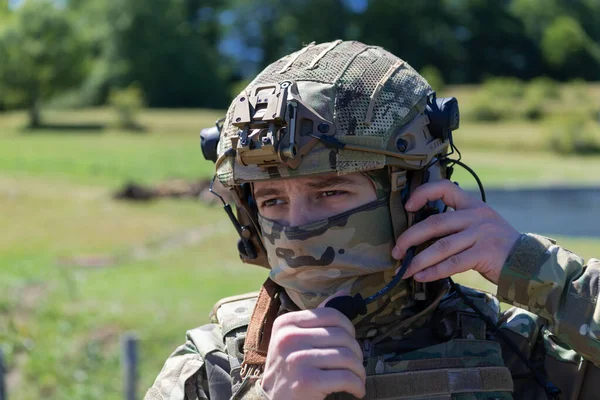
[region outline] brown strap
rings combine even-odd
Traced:
[[[513,381],[509,370],[505,367],[479,367],[476,368],[444,369],[393,373],[367,377],[366,390],[366,396],[361,400],[386,400],[431,399],[451,399],[451,394],[466,393],[497,392],[513,392]],[[326,400],[349,400],[355,398],[347,394],[337,393],[327,397]]]
[[[250,320],[244,346],[244,360],[242,364],[241,376],[245,376],[249,374],[257,375],[261,373],[265,363],[272,330],[272,326],[280,308],[279,292],[281,291],[281,287],[268,278],[264,283],[259,293],[256,305]]]

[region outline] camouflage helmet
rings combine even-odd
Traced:
[[[414,186],[425,181],[424,175],[430,176],[428,169],[447,154],[450,146],[450,131],[458,127],[458,109],[455,99],[435,99],[435,93],[425,79],[404,61],[380,47],[367,45],[359,42],[337,40],[329,43],[311,44],[269,65],[235,98],[228,110],[222,127],[218,126],[220,132],[216,153],[210,158],[216,162],[215,175],[222,184],[230,189],[236,201],[238,221],[234,221],[240,240],[238,248],[243,261],[268,267],[249,183],[257,181],[331,173],[344,174],[388,168],[391,189],[390,202],[391,217],[396,236],[410,225],[412,217],[405,214],[400,192],[406,185],[408,171],[415,171]],[[435,180],[444,177],[443,169],[437,168]],[[236,220],[229,208],[230,219]],[[444,107],[453,102],[456,107]]]
[[[405,62],[382,48],[353,41],[338,40],[330,43],[311,44],[271,64],[254,79],[231,104],[227,113],[218,147],[217,178],[226,186],[267,179],[293,177],[335,172],[341,174],[378,169],[391,165],[413,170],[424,168],[437,154],[446,153],[448,141],[431,135],[427,127],[430,121],[424,112],[434,93],[427,81]]]

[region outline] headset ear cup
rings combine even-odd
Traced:
[[[235,202],[237,219],[242,227],[244,234],[244,239],[239,239],[237,245],[241,260],[245,263],[257,265],[270,269],[267,255],[261,240],[261,234],[260,227],[258,223],[258,209],[252,193],[252,186],[249,182],[235,187],[231,189]]]
[[[447,98],[436,98],[435,95],[428,100],[425,112],[430,121],[429,126],[430,133],[435,137],[444,141],[448,140],[452,131],[458,129],[460,124],[460,112],[457,99],[453,97]]]

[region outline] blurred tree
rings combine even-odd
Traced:
[[[14,12],[14,17],[9,20],[0,33],[0,85],[4,99],[8,104],[23,105],[29,109],[29,125],[37,128],[40,124],[40,101],[48,99],[55,94],[75,86],[80,83],[85,74],[86,58],[86,47],[65,11],[57,9],[54,3],[48,0],[26,1]]]
[[[415,68],[419,70],[427,65],[432,65],[443,71],[451,70],[464,58],[451,16],[443,0],[402,1],[390,0],[371,0],[358,22],[361,40],[382,46],[393,53],[406,60]]]
[[[558,15],[564,11],[560,4],[560,0],[546,0],[542,1],[536,0],[512,0],[510,6],[510,12],[517,18],[523,22],[526,34],[533,40],[539,43],[541,40],[547,27],[554,19]]]
[[[232,88],[238,88],[240,82],[252,77],[269,63],[313,41],[322,42],[336,39],[357,40],[384,47],[407,61],[419,71],[428,66],[437,68],[448,84],[480,82],[490,76],[514,76],[524,80],[543,75],[564,80],[577,76],[600,80],[600,45],[600,0],[424,0],[418,1],[370,0],[166,0],[64,0],[77,15],[76,21],[93,49],[95,63],[83,86],[84,101],[97,104],[105,101],[110,88],[125,88],[133,82],[139,82],[149,106],[184,106],[225,107]]]
[[[453,66],[449,79],[454,82],[480,82],[489,76],[513,76],[528,79],[541,74],[543,70],[543,61],[539,54],[538,45],[526,36],[524,23],[510,13],[509,1],[467,0],[447,0],[448,13],[451,15],[452,25],[457,27],[456,32],[463,56],[459,62]]]
[[[102,104],[106,101],[111,87],[126,87],[128,83],[126,77],[128,67],[125,57],[120,55],[117,46],[116,32],[111,27],[112,19],[118,17],[112,10],[115,6],[109,0],[69,0],[68,5],[81,34],[82,39],[86,41],[91,51],[92,66],[81,87],[78,94],[73,100],[79,105],[97,105]]]
[[[547,27],[542,38],[541,47],[542,53],[549,65],[562,73],[564,77],[575,76],[587,79],[600,79],[600,46],[589,37],[577,20],[568,16],[559,16]]]
[[[283,56],[299,49],[304,45],[313,41],[320,42],[330,41],[349,36],[349,29],[354,27],[351,22],[351,15],[344,1],[340,0],[291,0],[284,2],[277,0],[249,1],[244,0],[228,0],[225,14],[227,22],[224,27],[226,42],[235,44],[239,51],[247,54],[240,54],[237,75],[244,77],[250,77],[272,62]]]
[[[206,39],[215,40],[216,31],[210,27],[213,23],[210,2],[205,2],[204,16],[201,9],[193,11],[193,2],[162,0],[155,0],[151,2],[144,0],[124,0],[119,2],[113,2],[111,22],[116,48],[121,59],[125,61],[128,67],[126,83],[139,82],[145,94],[148,105],[159,107],[205,107],[218,108],[227,106],[229,94],[226,79],[228,72],[227,64],[220,59],[216,47],[218,43],[211,43]]]
[[[553,21],[545,30],[542,39],[542,51],[547,61],[554,66],[562,66],[568,58],[586,50],[589,38],[575,19],[567,16],[560,16]]]
[[[83,26],[87,26],[86,38],[91,42],[95,58],[94,67],[82,87],[83,102],[98,104],[106,101],[111,88],[126,88],[134,82],[138,83],[145,94],[148,105],[154,107],[207,107],[218,108],[227,106],[229,97],[228,81],[229,71],[228,62],[220,58],[217,47],[221,31],[217,11],[223,1],[217,0],[184,0],[180,1],[156,0],[151,3],[143,0],[69,0],[69,7],[80,17],[78,21]]]
[[[9,10],[8,2],[4,2],[0,4],[0,27],[4,26],[7,22],[9,17],[10,17],[10,8]],[[5,109],[5,105],[3,99],[3,94],[1,88],[0,89],[0,111],[4,111]]]

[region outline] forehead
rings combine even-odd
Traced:
[[[353,173],[345,175],[338,175],[334,173],[315,176],[291,178],[254,182],[254,190],[266,188],[284,190],[295,190],[318,189],[332,187],[353,187],[359,190],[369,190],[371,185],[370,179],[360,173]]]

